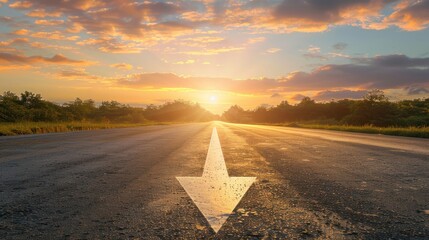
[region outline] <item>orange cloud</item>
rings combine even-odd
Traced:
[[[23,10],[30,17],[36,18],[57,17],[64,17],[68,20],[58,19],[51,20],[45,19],[34,20],[35,24],[48,26],[63,25],[62,32],[45,30],[33,33],[33,37],[57,40],[77,40],[78,36],[65,36],[64,32],[74,33],[83,32],[90,36],[77,44],[92,46],[103,52],[114,53],[138,53],[152,46],[168,43],[174,39],[179,46],[195,47],[199,49],[183,49],[179,51],[189,55],[213,55],[241,50],[250,44],[265,41],[264,37],[249,38],[246,43],[233,47],[219,46],[229,40],[221,36],[207,36],[212,32],[216,33],[237,30],[248,33],[320,32],[328,30],[331,26],[346,25],[358,26],[363,28],[382,29],[394,24],[405,30],[420,30],[426,28],[428,24],[428,0],[402,0],[396,5],[393,13],[385,17],[381,14],[388,4],[395,1],[379,0],[364,0],[360,1],[344,0],[323,0],[243,1],[204,1],[198,4],[193,1],[172,1],[168,2],[152,1],[107,1],[95,0],[61,1],[34,0],[16,2],[12,5],[18,8],[29,7]],[[28,32],[19,30],[14,33],[24,35]]]
[[[31,65],[41,63],[50,64],[54,64],[77,65],[89,65],[94,64],[94,62],[79,60],[74,60],[66,57],[60,54],[57,54],[50,58],[49,57],[35,56],[27,56],[16,54],[4,53],[0,53],[0,63],[5,64],[18,64]]]
[[[110,38],[106,37],[107,38],[102,38],[96,39],[92,38],[83,40],[79,42],[76,43],[79,45],[84,46],[86,45],[93,46],[97,47],[100,51],[104,52],[113,53],[139,53],[146,48],[143,47],[144,44],[136,42],[121,42],[118,40],[114,38]]]
[[[429,73],[429,58],[411,58],[404,55],[386,55],[372,58],[354,58],[350,64],[333,64],[327,65],[317,68],[310,72],[293,72],[282,78],[274,79],[265,78],[261,79],[253,79],[239,80],[224,78],[184,77],[169,73],[148,73],[131,75],[117,80],[118,85],[135,88],[150,89],[182,88],[186,89],[228,91],[228,92],[258,94],[271,94],[274,92],[285,92],[306,91],[335,90],[348,88],[361,89],[370,89],[374,88],[385,89],[402,89],[409,86],[418,87],[429,87],[428,79]]]
[[[32,5],[33,4],[29,1],[19,1],[9,4],[9,7],[13,8],[22,9],[26,9],[31,7]]]
[[[242,47],[221,47],[221,48],[203,49],[199,51],[188,51],[182,52],[183,54],[192,55],[216,55],[222,53],[226,53],[230,52],[239,51],[245,49]]]
[[[189,60],[181,61],[179,61],[172,64],[174,64],[178,65],[191,64],[195,63],[195,60],[191,59],[187,59]]]
[[[429,0],[407,0],[399,3],[395,6],[395,10],[392,14],[385,18],[381,25],[395,25],[405,30],[410,31],[416,31],[424,29],[429,25]]]
[[[64,20],[48,20],[40,19],[42,20],[37,20],[36,19],[35,24],[41,25],[45,25],[50,26],[59,25],[64,23]]]
[[[57,73],[56,76],[57,77],[64,79],[71,80],[96,80],[101,79],[100,77],[92,75],[86,72],[85,70],[81,69],[74,69],[70,70],[64,70]]]
[[[4,41],[0,42],[0,47],[19,46],[29,47],[40,48],[46,48],[59,49],[68,50],[75,49],[75,48],[71,46],[67,46],[63,44],[61,45],[52,44],[48,44],[40,42],[31,41],[27,38],[15,38],[17,39],[13,39],[6,41]],[[5,51],[4,47],[1,51]]]
[[[111,64],[110,67],[116,68],[122,70],[130,70],[134,67],[132,65],[125,63],[117,63],[115,64]]]
[[[248,39],[247,43],[249,44],[260,43],[258,42],[263,42],[267,39],[264,37],[255,37],[257,38],[252,38]]]
[[[67,36],[63,35],[60,31],[55,31],[51,32],[35,32],[31,34],[31,37],[48,39],[57,40],[67,40],[74,41],[78,39],[80,37],[78,36]]]
[[[46,12],[45,9],[35,9],[27,13],[27,16],[32,17],[42,18],[49,17],[59,17],[63,14],[59,11],[52,11]]]
[[[71,50],[75,50],[76,48],[76,47],[64,45],[65,44],[60,45],[54,44],[48,44],[40,42],[31,42],[30,45],[31,47],[43,49],[52,48],[50,49]]]
[[[245,93],[258,93],[265,92],[278,87],[278,81],[273,79],[261,79],[235,80],[227,78],[215,78],[193,77],[183,77],[168,73],[147,73],[143,74],[137,74],[128,76],[117,80],[117,85],[132,87],[132,88],[139,87],[145,89],[169,89],[173,88],[207,90],[227,91]]]
[[[201,37],[197,37],[184,39],[184,41],[196,42],[203,43],[211,43],[220,42],[226,40],[222,37],[208,36],[199,36]]]
[[[29,42],[28,38],[15,38],[17,39],[13,39],[8,41],[4,41],[0,42],[0,46],[7,46],[23,44],[28,44]]]
[[[27,70],[32,68],[32,66],[26,65],[0,65],[0,71],[17,70]]]
[[[179,43],[181,45],[189,47],[206,48],[209,46],[218,45],[226,40],[224,39],[226,38],[215,36],[211,36],[195,34],[196,35],[189,38],[186,38],[177,43]]]
[[[28,35],[29,31],[26,29],[20,29],[15,31],[14,30],[13,34],[20,35]]]

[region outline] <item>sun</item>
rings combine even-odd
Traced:
[[[215,95],[211,95],[209,98],[209,99],[212,104],[217,103],[218,99],[219,98]]]

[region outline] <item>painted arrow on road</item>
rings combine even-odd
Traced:
[[[237,205],[255,180],[255,177],[229,177],[222,151],[216,128],[214,128],[212,134],[208,152],[202,177],[176,177],[182,186],[208,221],[213,230],[217,233]]]

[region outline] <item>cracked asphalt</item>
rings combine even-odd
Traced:
[[[0,137],[0,239],[429,239],[429,140],[423,139],[268,126],[235,124],[219,122],[169,125],[7,137]],[[217,234],[211,229],[206,220],[178,182],[175,176],[201,176],[213,127],[217,128],[229,175],[254,177],[258,178]]]

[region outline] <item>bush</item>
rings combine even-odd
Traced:
[[[41,95],[25,91],[19,98],[15,93],[7,92],[0,96],[0,122],[21,122],[25,121],[32,122],[91,121],[109,123],[141,123],[149,120],[153,121],[172,122],[197,121],[207,121],[215,119],[217,117],[197,104],[183,101],[179,101],[169,102],[160,106],[149,106],[145,108],[137,108],[114,101],[103,101],[98,108],[92,99],[84,100],[77,98],[73,101],[66,103],[61,106],[42,99]]]
[[[245,110],[237,105],[231,107],[222,115],[222,119],[233,122],[248,123],[252,122],[265,123],[299,122],[329,125],[336,125],[340,124],[360,126],[368,125],[381,127],[396,126],[429,126],[429,98],[425,99],[405,100],[397,102],[390,102],[381,90],[372,90],[361,100],[342,100],[323,103],[317,103],[306,96],[301,102],[295,105],[290,105],[286,100],[274,107],[259,107],[254,110]]]

